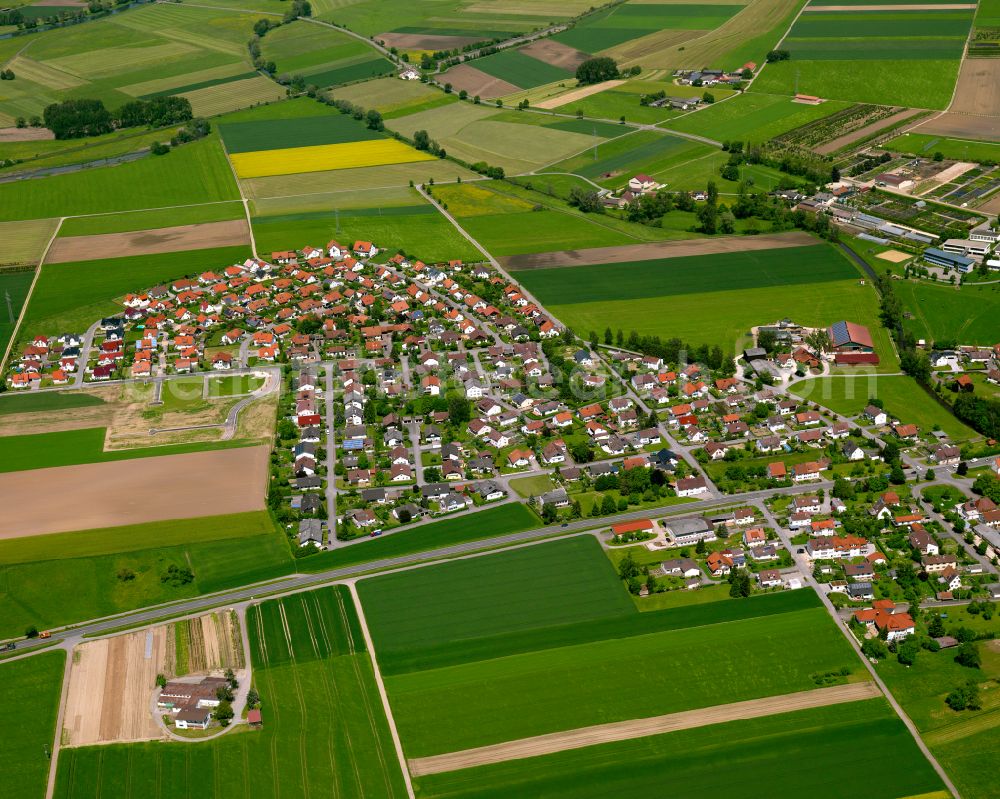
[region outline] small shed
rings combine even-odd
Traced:
[[[262,715],[260,709],[254,709],[248,710],[247,717],[247,723],[251,728],[258,729],[262,727]]]

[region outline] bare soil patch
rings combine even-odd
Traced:
[[[872,135],[879,131],[902,122],[922,113],[922,110],[905,109],[883,119],[877,121],[815,147],[814,151],[822,155],[833,153],[849,145]]]
[[[224,450],[14,472],[0,475],[0,505],[19,507],[25,497],[58,497],[58,501],[36,503],[30,514],[10,514],[0,522],[0,539],[143,523],[147,522],[239,513],[263,509],[268,457],[268,447],[258,446]]]
[[[402,50],[426,50],[437,51],[450,50],[482,40],[476,37],[441,35],[410,34],[386,32],[375,36],[375,41],[382,41],[386,47],[395,47]]]
[[[538,39],[519,49],[522,53],[554,66],[574,72],[579,65],[590,58],[589,54],[551,39]]]
[[[46,256],[46,262],[57,263],[103,258],[112,258],[222,247],[249,243],[249,233],[245,219],[171,227],[133,232],[57,238]]]
[[[0,128],[0,143],[31,141],[46,140],[54,140],[54,135],[52,131],[46,128],[26,128],[9,127],[5,128]]]
[[[415,777],[542,755],[709,725],[873,698],[882,694],[873,682],[863,682],[735,703],[642,719],[598,725],[435,756],[408,760],[410,775]]]
[[[976,210],[990,214],[1000,214],[1000,194],[996,194],[986,202],[979,206]]]
[[[606,247],[509,256],[498,259],[503,266],[512,270],[519,270],[601,264],[606,264],[731,252],[740,252],[814,245],[817,239],[804,232],[793,232],[754,236],[734,236],[676,241],[653,242],[626,246]]]
[[[623,80],[611,80],[582,87],[566,93],[535,103],[536,107],[544,109],[553,109],[585,98],[620,85],[626,82]]]
[[[901,263],[913,257],[911,254],[894,250],[888,250],[876,256],[878,258],[894,263]]]
[[[946,137],[984,141],[1000,141],[1000,123],[996,116],[975,116],[963,113],[957,113],[949,111],[911,129],[910,132]]]
[[[63,740],[68,747],[110,742],[150,740],[164,737],[151,712],[156,675],[165,671],[167,635],[165,626],[81,644],[74,648],[64,717]],[[147,658],[147,638],[152,640]]]
[[[947,116],[955,113],[962,114],[1000,116],[1000,59],[971,59],[967,58],[962,63],[954,99]],[[988,120],[992,139],[1000,138],[1000,127],[995,120]],[[979,129],[985,134],[986,130]]]
[[[462,64],[453,67],[442,74],[440,80],[452,83],[455,91],[466,90],[471,97],[478,95],[484,98],[491,99],[520,91],[523,88],[485,73],[466,64]]]

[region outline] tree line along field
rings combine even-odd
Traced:
[[[517,273],[518,279],[561,321],[578,331],[603,331],[606,327],[666,338],[677,337],[692,343],[724,344],[733,351],[751,327],[791,316],[799,325],[826,326],[844,318],[870,327],[885,368],[894,367],[895,358],[891,343],[878,321],[878,300],[873,287],[859,285],[859,275],[854,266],[826,243],[807,247],[682,257],[634,263],[524,270]]]
[[[125,798],[155,795],[169,799],[202,795],[207,791],[216,797],[272,797],[321,795],[339,797],[406,797],[406,791],[376,687],[371,662],[360,634],[356,612],[347,588],[338,586],[267,602],[249,609],[247,617],[253,664],[253,683],[262,698],[263,729],[252,731],[237,730],[216,740],[196,743],[151,743],[65,749],[61,754],[54,796],[64,799],[95,796],[95,792]]]
[[[295,570],[285,536],[275,531],[267,514],[259,512],[38,536],[0,541],[0,637],[20,636],[28,626],[45,629],[283,576]],[[192,570],[193,581],[176,587],[160,580],[171,565]]]
[[[17,794],[26,797],[41,797],[45,795],[49,769],[49,760],[45,753],[52,751],[66,655],[64,651],[43,653],[9,663],[0,663],[0,699],[3,703],[5,721],[10,725],[6,734],[0,737],[0,771],[10,780],[17,779]]]
[[[883,699],[871,700],[708,726],[688,730],[417,778],[414,784],[419,796],[431,799],[459,796],[469,799],[501,799],[508,796],[543,796],[555,799],[603,799],[611,786],[624,795],[659,795],[666,782],[692,799],[709,799],[723,795],[737,799],[758,799],[762,796],[808,796],[820,799],[835,799],[854,794],[881,799],[919,796],[928,799],[947,799],[949,794],[904,727]],[[852,752],[849,767],[835,768],[845,750]]]
[[[767,597],[747,601],[639,614],[595,538],[579,537],[359,582],[359,590],[390,699],[407,757],[419,757],[610,721],[638,718],[720,703],[719,681],[727,685],[725,702],[815,688],[811,673],[858,664],[813,594]],[[623,664],[643,677],[644,691],[620,679]],[[777,656],[791,639],[797,641],[795,656]],[[496,600],[512,584],[518,587],[504,603]],[[592,625],[608,636],[595,636]],[[725,636],[714,627],[724,623]],[[713,663],[708,671],[696,664]]]
[[[822,405],[842,415],[853,416],[861,413],[872,396],[884,400],[886,410],[905,423],[917,424],[924,434],[938,428],[943,431],[953,440],[960,442],[976,436],[976,432],[958,420],[920,387],[913,378],[906,376],[880,376],[870,376],[821,378],[798,382],[790,390],[807,401]]]

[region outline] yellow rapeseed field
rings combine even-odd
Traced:
[[[394,139],[379,139],[364,141],[230,154],[230,158],[239,177],[243,179],[273,176],[433,160],[434,156]]]

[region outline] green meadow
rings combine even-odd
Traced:
[[[0,416],[11,414],[42,412],[100,405],[104,404],[104,400],[99,397],[80,391],[49,391],[32,394],[17,394],[5,393],[0,400]]]
[[[0,700],[5,708],[4,717],[9,726],[7,733],[0,737],[0,771],[10,779],[17,778],[17,796],[41,798],[45,796],[50,761],[46,755],[52,751],[66,657],[65,651],[43,653],[14,662],[0,664]]]
[[[87,216],[72,217],[64,220],[58,231],[58,237],[83,236],[138,231],[193,224],[199,224],[240,219],[245,218],[245,213],[241,202],[216,202],[207,204],[165,209],[135,211]]]
[[[11,306],[15,321],[27,297],[32,282],[35,276],[35,270],[7,272],[0,273],[0,293],[5,297],[10,296]],[[8,342],[15,328],[5,308],[0,314],[0,351],[5,350]]]
[[[928,342],[957,340],[963,343],[989,345],[996,343],[997,335],[996,321],[1000,312],[1000,292],[997,284],[967,284],[957,290],[949,284],[936,284],[925,281],[909,280],[896,283],[896,293],[912,316],[904,321],[904,326],[913,333],[915,337],[924,339]]]
[[[220,799],[322,795],[400,799],[407,795],[374,678],[351,598],[343,585],[256,605],[249,610],[247,620],[253,663],[253,685],[262,698],[263,729],[252,731],[243,726],[214,741],[196,743],[160,742],[66,749],[61,755],[54,795],[60,799],[83,799],[100,793],[128,799],[140,799],[154,795],[169,799],[185,799],[207,790]]]
[[[906,133],[883,144],[883,149],[925,157],[932,157],[940,151],[946,159],[969,161],[989,161],[1000,162],[1000,143],[976,141],[936,136],[930,134]]]
[[[509,796],[544,796],[553,799],[603,799],[611,786],[622,795],[660,795],[667,774],[671,785],[683,786],[683,795],[692,799],[712,799],[721,795],[738,799],[758,799],[762,796],[807,796],[819,799],[839,799],[853,793],[874,799],[923,796],[944,799],[943,784],[885,700],[875,699],[699,728],[418,778],[416,782],[417,795],[431,799],[460,796],[469,799],[502,799]],[[822,764],[837,762],[846,749],[852,752],[850,768],[829,768]]]

